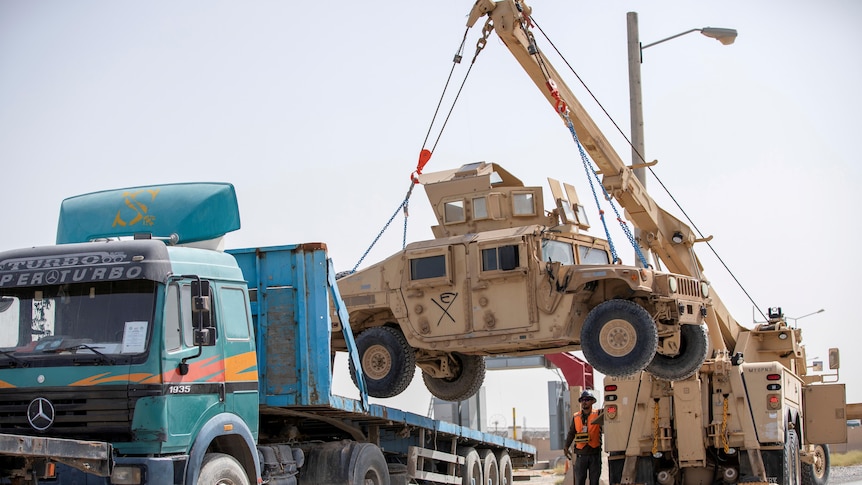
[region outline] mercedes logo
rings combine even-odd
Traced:
[[[55,411],[53,406],[49,400],[45,398],[40,397],[31,401],[28,407],[27,412],[28,421],[33,428],[39,431],[43,431],[50,427],[53,423],[55,418]]]

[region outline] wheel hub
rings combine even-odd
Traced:
[[[604,325],[601,330],[599,336],[599,342],[605,352],[614,357],[622,357],[632,352],[637,344],[637,335],[634,326],[626,320],[620,319],[613,319]]]
[[[383,345],[372,345],[364,352],[362,360],[362,367],[365,374],[369,377],[375,380],[380,380],[386,377],[390,372],[392,368],[392,357]]]

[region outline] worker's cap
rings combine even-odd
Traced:
[[[580,402],[588,401],[592,401],[595,402],[596,400],[595,396],[593,394],[590,390],[584,390],[581,394],[578,400]]]

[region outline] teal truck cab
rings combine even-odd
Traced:
[[[368,402],[364,391],[357,400],[333,395],[330,302],[343,309],[324,244],[316,243],[223,251],[223,235],[241,227],[234,186],[222,183],[173,184],[98,192],[66,199],[61,206],[56,245],[0,252],[0,484],[73,483],[154,484],[216,484],[406,483],[409,479],[449,483],[511,479],[513,463],[529,464],[536,449],[530,445]],[[349,326],[341,337],[349,341],[349,356],[360,370]]]

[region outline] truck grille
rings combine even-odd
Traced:
[[[700,281],[699,280],[683,277],[677,277],[678,287],[677,294],[682,295],[698,298],[702,298]]]
[[[83,438],[89,440],[116,442],[132,441],[131,423],[136,402],[141,397],[161,394],[160,386],[131,387],[124,386],[101,386],[29,389],[4,389],[0,394],[0,433],[36,435],[63,438]],[[44,398],[51,402],[54,410],[53,423],[43,431],[39,431],[30,424],[27,413],[30,403],[37,398]]]

